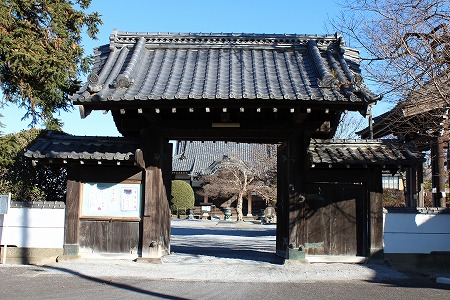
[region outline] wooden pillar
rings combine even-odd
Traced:
[[[277,219],[276,242],[276,254],[284,258],[287,256],[288,236],[289,232],[288,227],[289,223],[288,208],[288,195],[287,170],[288,162],[287,141],[282,144],[278,146],[277,153],[277,204],[276,202],[277,210]]]
[[[67,180],[66,203],[65,228],[65,233],[63,249],[63,254],[69,256],[77,256],[79,253],[79,228],[80,206],[80,199],[82,191],[82,183],[76,180],[69,179]]]
[[[298,249],[303,246],[306,239],[304,212],[304,203],[306,166],[309,162],[307,158],[307,150],[310,141],[309,136],[300,131],[294,133],[282,144],[278,147],[277,162],[277,227],[276,250],[277,255],[286,258],[296,259],[294,254],[291,258],[290,254],[298,253]]]
[[[420,165],[417,170],[417,177],[418,195],[418,200],[417,207],[424,207],[424,196],[423,171],[423,165]]]
[[[408,207],[417,207],[417,193],[418,189],[417,188],[417,168],[416,166],[412,166],[408,169],[410,173],[410,197],[410,201]]]
[[[445,178],[447,177],[445,173],[444,160],[444,143],[443,138],[439,136],[434,139],[431,146],[432,173],[433,195],[433,206],[438,207],[446,207],[445,186]]]
[[[382,170],[377,168],[370,172],[370,178],[368,187],[369,191],[368,207],[370,220],[366,220],[363,222],[368,222],[368,236],[369,240],[367,244],[366,237],[363,237],[363,243],[369,246],[368,253],[362,253],[366,256],[367,254],[371,257],[377,257],[382,255],[383,245],[383,220],[382,179]]]
[[[252,213],[252,196],[251,192],[248,192],[247,199],[248,200],[247,203],[248,210],[247,215],[248,216],[250,217],[253,216]]]
[[[417,166],[408,166],[406,170],[406,194],[405,192],[406,207],[417,207],[418,197],[418,190],[419,190],[417,182],[418,168]]]
[[[307,148],[309,145],[309,138],[303,133],[295,133],[290,136],[286,142],[278,148],[278,189],[277,193],[278,197],[277,204],[277,254],[286,258],[290,258],[291,249],[297,251],[300,246],[304,246],[305,236],[304,203],[304,193],[305,189],[304,184],[307,159]]]
[[[304,246],[305,236],[306,238],[304,214],[304,199],[305,189],[304,184],[306,171],[307,157],[307,150],[309,146],[310,140],[305,134],[294,134],[289,141],[289,163],[288,167],[289,197],[289,245],[295,247]]]
[[[141,254],[142,258],[159,258],[170,253],[170,210],[168,193],[170,193],[170,181],[167,173],[172,171],[166,169],[170,166],[166,159],[171,159],[171,152],[167,153],[170,149],[168,141],[164,141],[163,137],[159,134],[152,131],[144,130],[141,134],[145,164],[145,168],[143,172],[143,209],[141,237]]]

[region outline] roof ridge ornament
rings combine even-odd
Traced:
[[[142,52],[143,48],[145,48],[146,38],[144,37],[140,37],[133,50],[132,56],[124,72],[123,73],[118,75],[114,83],[115,87],[122,88],[127,88],[131,86],[133,84],[134,80],[132,77],[134,68],[138,62]]]
[[[197,33],[145,32],[122,32],[114,31],[110,38],[110,46],[114,48],[122,44],[128,45],[133,44],[142,37],[146,37],[146,44],[198,44],[222,44],[245,45],[259,44],[274,45],[279,45],[285,46],[290,43],[292,46],[301,45],[306,45],[310,39],[318,41],[322,44],[335,43],[337,38],[336,34],[311,35],[303,34],[282,34],[228,33]]]
[[[339,83],[333,75],[326,68],[317,45],[317,41],[315,40],[309,40],[308,44],[308,48],[313,59],[314,64],[319,75],[318,86],[324,88],[329,88],[338,86]]]

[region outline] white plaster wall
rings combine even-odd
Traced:
[[[401,213],[386,213],[384,217],[384,253],[407,253],[428,254],[434,251],[450,251],[450,214],[423,214]],[[63,248],[64,240],[65,209],[33,208],[10,208],[7,215],[0,215],[0,243],[2,246],[7,238],[7,244],[13,246],[31,248]]]
[[[31,248],[63,248],[64,239],[65,209],[35,208],[10,208],[7,215],[0,215],[0,244],[4,245],[5,241],[9,245],[13,246]]]
[[[434,251],[450,251],[450,214],[422,214],[400,213],[389,213],[385,214],[384,222],[384,253],[405,253],[428,254]]]

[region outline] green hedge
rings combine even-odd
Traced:
[[[194,207],[195,198],[193,189],[187,182],[180,180],[172,180],[172,188],[171,192],[172,196],[171,203],[171,210],[185,210]]]

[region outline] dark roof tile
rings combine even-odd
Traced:
[[[312,164],[317,165],[339,164],[344,165],[391,165],[395,166],[402,165],[409,165],[419,163],[424,160],[423,154],[410,148],[409,145],[401,144],[394,140],[312,140],[308,151],[310,155]]]
[[[109,46],[101,46],[95,50],[93,73],[89,76],[88,84],[80,89],[72,98],[75,104],[86,104],[98,101],[121,101],[175,99],[274,99],[355,102],[369,102],[375,100],[375,96],[366,88],[361,79],[357,51],[353,49],[344,47],[342,39],[336,35],[313,36],[301,35],[214,34],[132,33],[114,32]]]
[[[43,161],[65,162],[76,161],[130,164],[135,164],[135,151],[140,147],[136,139],[120,137],[100,137],[78,136],[50,132],[49,134],[38,137],[25,152],[26,157]],[[377,165],[388,166],[409,165],[422,162],[424,159],[422,154],[394,140],[312,140],[308,150],[312,164],[317,166],[333,164],[342,165]],[[276,156],[276,149],[275,145],[227,142],[197,141],[179,141],[172,162],[172,172],[184,172],[196,176],[211,165],[225,156],[239,159],[246,163],[253,161],[262,153],[268,156]]]
[[[24,155],[30,158],[40,160],[52,160],[55,162],[68,161],[91,161],[96,163],[100,162],[134,164],[135,160],[135,152],[138,147],[136,140],[130,138],[116,137],[108,137],[74,136],[66,134],[49,132],[45,135],[40,136],[29,146]]]

